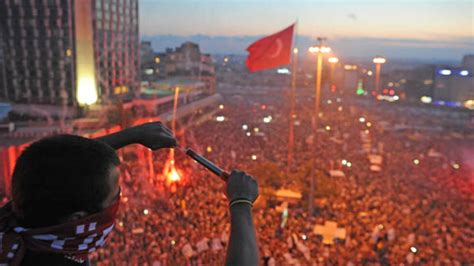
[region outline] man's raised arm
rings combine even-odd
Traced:
[[[129,128],[124,129],[118,132],[101,137],[95,139],[103,142],[107,144],[116,150],[128,145],[133,144],[141,144],[153,150],[164,148],[171,148],[177,146],[177,141],[170,129],[169,129],[160,122],[152,122]]]
[[[227,250],[226,265],[244,265],[249,266],[258,265],[258,250],[255,231],[252,214],[252,205],[258,196],[258,187],[257,183],[252,177],[247,175],[243,172],[233,171],[230,176],[227,183],[227,196],[229,200],[231,220],[231,228],[229,244]]]

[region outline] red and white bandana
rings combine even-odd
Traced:
[[[11,204],[4,206],[5,212],[0,218],[0,265],[20,265],[27,249],[40,252],[64,254],[66,257],[79,262],[83,262],[88,258],[88,254],[103,246],[107,237],[112,230],[115,224],[115,220],[119,205],[120,197],[112,205],[100,212],[66,223],[48,227],[38,228],[31,228],[31,229],[13,225],[15,220],[11,208]]]

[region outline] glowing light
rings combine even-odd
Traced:
[[[341,106],[339,106],[338,109],[338,111],[341,111],[339,112],[343,111],[343,107]]]
[[[294,48],[293,51],[294,54],[297,54],[298,52],[298,48]]]
[[[474,110],[474,100],[468,100],[464,102],[464,106],[469,109],[472,110]]]
[[[67,49],[66,51],[66,55],[67,57],[71,57],[72,55],[72,50],[71,49]]]
[[[363,85],[362,80],[359,80],[357,86],[356,94],[359,95],[363,95],[365,92],[364,88],[363,90]]]
[[[177,171],[173,166],[171,170],[171,171],[168,175],[170,181],[175,182],[180,180],[181,178]]]
[[[432,102],[432,98],[428,96],[422,96],[420,99],[421,102],[424,103],[428,104]]]
[[[224,109],[224,105],[220,104],[222,105],[219,105],[219,109]]]
[[[448,76],[452,74],[452,71],[449,69],[442,69],[437,72],[441,75],[446,76]]]
[[[82,76],[79,78],[78,85],[77,96],[77,100],[80,105],[91,105],[97,102],[98,98],[98,94],[97,93],[95,79],[91,76]]]
[[[373,74],[373,72],[369,70],[367,73],[368,76],[372,76]]]
[[[330,57],[328,60],[329,63],[338,63],[339,61],[340,60],[336,57]]]
[[[277,73],[280,74],[290,74],[290,73],[289,69],[285,68],[280,68],[282,69],[277,69]]]
[[[347,70],[357,70],[357,65],[344,65],[344,69]]]
[[[330,129],[332,128],[328,125],[324,128],[328,131],[332,130]]]
[[[368,135],[370,133],[368,129],[364,130],[364,133]]]
[[[93,35],[92,15],[92,8],[88,1],[74,1],[75,5],[74,10],[76,11],[75,20],[75,24],[76,36],[75,40],[76,48],[76,75],[78,80],[76,90],[76,99],[79,105],[91,105],[97,102],[98,98],[98,94],[96,86],[96,81],[93,39]]]
[[[415,165],[419,165],[420,161],[418,159],[414,159],[413,162]]]
[[[366,121],[365,117],[360,117],[359,120],[360,123],[365,123]]]
[[[385,227],[381,224],[380,224],[377,226],[380,230],[384,228]]]
[[[257,156],[255,155],[253,155],[251,156],[252,160],[257,160]]]
[[[303,241],[304,240],[308,239],[307,238],[307,237],[304,233],[302,236]]]
[[[410,250],[412,253],[416,253],[417,252],[417,248],[413,246],[409,248],[411,249]]]
[[[259,128],[254,128],[254,132],[258,133],[259,132]]]
[[[456,163],[454,163],[453,162],[452,167],[457,170],[458,169],[460,168],[460,165]]]
[[[331,49],[330,47],[326,47],[324,46],[320,48],[320,52],[324,53],[328,53],[332,50]]]
[[[224,61],[226,64],[229,60],[229,58],[227,57],[226,58],[225,56]]]
[[[176,243],[176,241],[175,240],[171,240],[171,245],[175,245]]]
[[[144,209],[143,211],[144,215],[148,215],[149,214],[149,210],[148,209]]]
[[[433,80],[432,80],[426,79],[428,80],[424,80],[423,84],[425,85],[429,85],[433,84]]]
[[[468,76],[469,75],[469,71],[467,70],[461,70],[459,73],[459,75],[464,76]]]
[[[347,162],[346,166],[347,164],[347,168],[348,166],[349,168],[353,165],[352,164],[351,162]]]
[[[124,227],[122,226],[124,225],[122,221],[120,221],[119,224],[120,227]]]
[[[168,182],[173,183],[181,180],[181,176],[177,169],[175,167],[175,163],[173,159],[169,159],[166,163],[163,170],[163,174],[167,180]]]
[[[213,152],[212,151],[212,147],[211,146],[207,146],[206,151],[209,153]]]
[[[346,165],[347,164],[347,160],[344,159],[341,161],[342,165]]]
[[[155,62],[156,64],[160,64],[161,60],[160,61],[160,57],[155,57]]]
[[[216,119],[217,122],[221,122],[225,121],[225,117],[223,116],[217,116]]]
[[[317,46],[313,46],[309,48],[309,52],[314,54],[315,53],[320,53],[318,52],[324,53],[328,53],[332,50],[331,49],[330,47],[322,46],[321,47]]]
[[[248,130],[248,125],[244,124],[243,126],[242,124],[242,129],[244,130]]]
[[[272,116],[266,116],[268,117],[264,117],[263,120],[264,123],[270,123],[272,120]]]
[[[373,59],[373,63],[377,64],[381,64],[386,63],[386,59],[382,57],[376,57]]]
[[[145,69],[145,74],[148,75],[152,75],[154,73],[154,69],[152,68],[148,68],[150,69]]]
[[[252,133],[248,132],[245,134],[249,137],[252,135],[250,134]]]
[[[330,100],[327,100],[327,104],[329,105],[332,104],[332,100],[328,99]]]
[[[389,102],[393,102],[399,100],[399,96],[397,95],[393,96],[383,95],[377,95],[377,99],[380,100],[384,100]]]
[[[372,126],[371,122],[367,122],[366,125],[367,127],[371,127]]]

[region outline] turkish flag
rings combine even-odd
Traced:
[[[294,24],[279,32],[261,39],[255,42],[248,47],[247,50],[249,54],[246,61],[246,65],[251,72],[273,68],[281,65],[285,65],[290,63],[291,50],[293,37]]]

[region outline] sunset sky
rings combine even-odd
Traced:
[[[313,1],[295,0],[290,1],[272,0],[248,0],[244,1],[228,0],[202,0],[198,1],[182,0],[140,0],[140,31],[143,36],[162,35],[167,34],[184,36],[199,34],[214,36],[266,35],[277,31],[298,20],[298,34],[312,37],[317,36],[324,36],[334,40],[369,40],[366,45],[387,45],[394,47],[419,49],[426,48],[455,50],[461,53],[474,53],[474,23],[473,19],[474,9],[474,1],[470,0],[403,0],[368,0],[364,1],[352,0]]]

